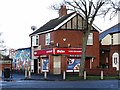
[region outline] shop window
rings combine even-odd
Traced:
[[[47,33],[45,39],[45,45],[49,45],[50,43],[50,33]]]
[[[87,46],[88,45],[93,45],[93,33],[90,33],[88,36]]]
[[[44,58],[46,59],[42,59],[42,72],[48,72],[49,70],[49,62],[48,58]]]
[[[67,72],[79,72],[80,63],[80,59],[74,58],[68,58],[67,63]]]

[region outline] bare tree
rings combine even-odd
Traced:
[[[82,14],[83,14],[85,21],[83,32],[83,36],[82,47],[82,55],[80,63],[79,76],[83,76],[84,69],[85,65],[86,52],[86,48],[87,44],[88,36],[90,33],[92,26],[92,25],[94,21],[96,16],[100,16],[101,15],[105,16],[109,11],[111,8],[108,6],[106,5],[109,5],[110,1],[108,0],[72,0],[72,2],[67,0],[65,1],[66,5],[68,5],[70,8],[70,10],[77,11]]]
[[[111,20],[113,18],[119,13],[120,9],[120,0],[116,0],[115,2],[115,0],[111,0],[111,4],[110,2],[111,6],[110,8],[111,8],[110,12],[111,10],[110,19]]]
[[[66,4],[64,5],[68,6],[68,10],[76,11],[80,13],[84,16],[84,22],[85,20],[84,24],[83,28],[84,27],[82,31],[83,31],[83,35],[82,46],[82,55],[80,63],[79,76],[83,76],[84,69],[85,65],[86,52],[86,48],[87,44],[88,36],[89,35],[94,21],[96,16],[101,16],[99,15],[105,16],[106,16],[106,15],[111,9],[112,8],[110,3],[112,2],[109,0],[64,0],[64,2],[58,5],[54,5],[51,7],[55,10],[59,10],[59,6],[62,4]]]

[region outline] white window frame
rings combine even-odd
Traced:
[[[50,33],[47,33],[45,36],[45,45],[50,45]]]
[[[32,36],[32,46],[38,46],[39,44],[39,35],[36,35]]]
[[[93,45],[93,33],[90,33],[88,36],[87,45]]]

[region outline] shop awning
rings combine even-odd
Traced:
[[[54,54],[55,55],[59,55],[63,54],[64,56],[64,54],[71,55],[81,55],[82,53],[82,48],[52,48],[54,49],[42,50],[38,50],[34,51],[34,56],[47,55]]]

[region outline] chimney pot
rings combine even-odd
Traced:
[[[59,17],[66,15],[67,15],[67,10],[65,5],[61,5],[61,8],[59,10]]]

